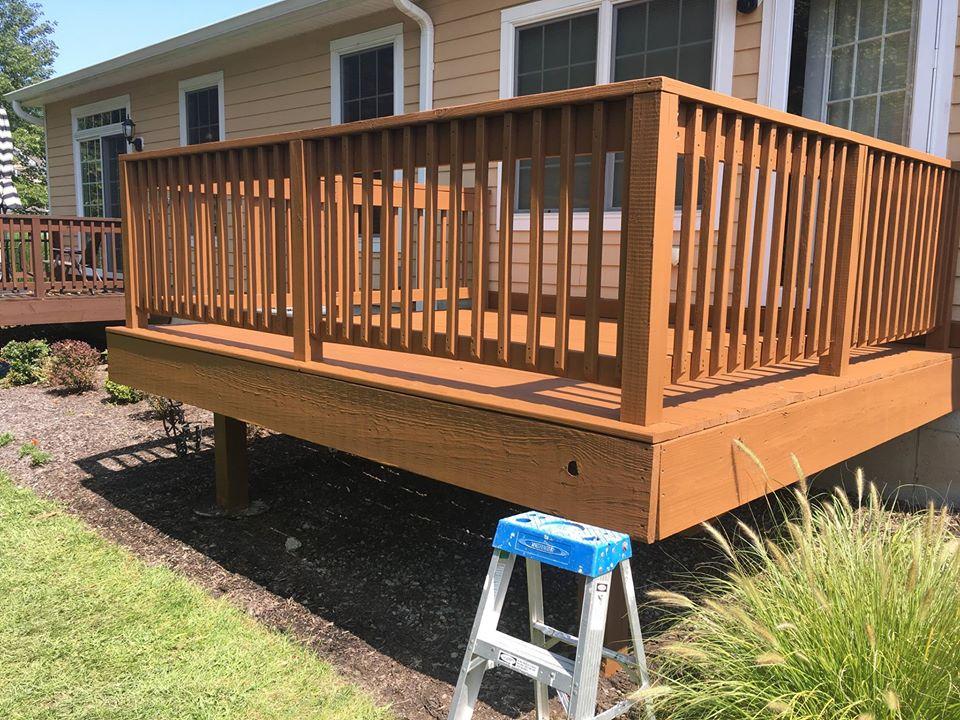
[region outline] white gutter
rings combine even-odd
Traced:
[[[33,115],[23,108],[20,100],[12,99],[12,107],[15,114],[23,120],[31,124],[39,126],[44,126],[45,123],[43,118]]]
[[[433,109],[434,63],[434,24],[429,14],[422,8],[409,0],[393,0],[396,8],[417,22],[421,29],[420,46],[420,76],[419,107],[421,111]]]

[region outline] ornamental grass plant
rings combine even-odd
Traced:
[[[960,545],[954,516],[933,508],[911,513],[896,512],[882,500],[879,491],[858,473],[855,499],[839,489],[826,499],[811,502],[803,486],[795,492],[796,508],[785,513],[781,532],[760,534],[742,522],[736,541],[710,526],[708,530],[725,554],[730,569],[720,576],[697,581],[696,598],[672,592],[653,592],[653,599],[669,608],[669,639],[655,655],[658,682],[649,693],[661,720],[754,720],[767,717],[797,720],[960,720]]]

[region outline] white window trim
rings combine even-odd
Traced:
[[[342,56],[391,44],[393,48],[394,62],[394,115],[404,114],[404,56],[403,37],[404,27],[402,23],[392,25],[362,33],[333,40],[330,45],[331,91],[331,125],[342,124],[342,95],[341,60]]]
[[[785,111],[787,107],[789,88],[789,80],[795,0],[765,0],[761,6],[762,17],[757,102],[779,110]]]
[[[912,95],[907,144],[912,148],[945,157],[947,151],[957,26],[958,0],[919,0],[916,34],[917,38],[912,85]],[[828,42],[830,14],[826,2],[811,3],[811,23],[819,21],[818,33],[811,27],[807,53],[813,42]],[[812,99],[825,97],[826,81],[825,71],[821,69],[819,78],[808,84],[804,99],[804,114],[811,114]],[[789,67],[789,63],[781,71],[780,83],[788,83]],[[819,121],[825,117],[825,102],[819,103]]]
[[[222,70],[180,81],[178,86],[179,110],[180,145],[188,146],[188,130],[186,112],[186,97],[187,93],[216,86],[218,90],[219,134],[218,140],[223,141],[226,135],[225,124],[224,76]]]
[[[596,84],[606,84],[612,81],[612,71],[615,6],[630,3],[636,0],[538,0],[501,10],[499,90],[502,99],[515,97],[516,32],[524,26],[539,24],[551,20],[598,9],[598,50]],[[732,87],[736,24],[736,3],[731,0],[717,0],[714,34],[714,52],[711,88],[719,92],[730,94]],[[617,211],[605,211],[603,225],[604,231],[619,231],[621,226],[621,213]],[[529,231],[530,219],[529,213],[514,213],[514,230]],[[544,213],[544,229],[551,232],[557,229],[557,213]],[[574,212],[574,229],[587,228],[588,212]],[[501,193],[497,191],[497,222],[499,227]],[[502,174],[502,167],[498,164],[498,189]]]
[[[117,123],[81,131],[77,129],[78,118],[100,112],[110,111],[122,108],[126,110],[127,117],[131,117],[130,95],[123,95],[71,108],[71,129],[74,169],[75,192],[77,213],[78,217],[83,217],[84,213],[81,174],[81,165],[80,142],[111,135],[122,134],[123,130],[121,123]]]

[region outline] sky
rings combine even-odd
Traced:
[[[136,2],[125,2],[114,0],[38,0],[46,19],[57,22],[54,38],[60,53],[55,65],[55,74],[59,75],[91,65],[250,10],[270,4],[273,0],[140,0]]]

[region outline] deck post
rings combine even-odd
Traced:
[[[247,451],[246,423],[230,417],[214,413],[214,442],[216,485],[216,504],[227,514],[245,509],[249,503],[249,475]]]
[[[624,284],[621,290],[622,316],[621,421],[649,426],[661,420],[667,357],[671,264],[677,159],[678,95],[659,91],[634,94],[628,101],[627,133],[625,147],[626,188],[624,194],[621,234]]]
[[[140,291],[140,280],[135,273],[138,264],[137,251],[137,241],[132,214],[134,209],[140,201],[139,192],[135,192],[131,185],[131,176],[128,172],[127,164],[121,156],[119,164],[119,176],[121,192],[121,240],[123,245],[124,292],[126,327],[139,328],[147,325],[147,313],[139,307]]]
[[[937,274],[940,279],[939,285],[935,286],[935,291],[940,296],[933,299],[935,311],[939,313],[935,318],[936,328],[926,336],[926,347],[938,350],[948,350],[951,346],[951,332],[958,257],[958,245],[960,245],[960,216],[960,177],[955,169],[947,170],[943,195],[941,217],[941,245],[944,249],[939,270]]]
[[[309,286],[311,257],[310,248],[316,238],[311,236],[307,221],[309,204],[314,201],[307,191],[307,169],[305,144],[302,139],[290,140],[291,234],[292,257],[291,261],[293,316],[294,360],[305,362],[322,359],[322,347],[318,339],[311,338],[311,328],[309,304],[312,293]],[[315,169],[311,163],[310,173]]]
[[[43,298],[46,294],[46,286],[41,235],[40,217],[35,216],[31,218],[31,256],[34,279],[34,294],[36,298]]]
[[[832,313],[832,320],[828,352],[820,358],[819,373],[838,377],[848,370],[853,340],[853,331],[859,260],[861,250],[868,148],[863,144],[846,147],[846,156],[843,168],[839,237],[836,276],[836,289],[833,307],[827,310]]]

